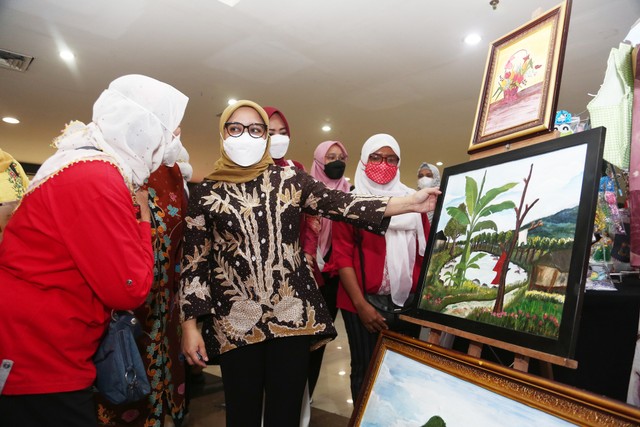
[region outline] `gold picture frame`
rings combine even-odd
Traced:
[[[504,144],[521,139],[533,134],[539,134],[552,131],[554,123],[571,8],[571,0],[566,0],[558,5],[491,44],[490,48],[468,153],[476,152],[500,144]]]
[[[364,384],[350,420],[349,426],[396,425],[437,426],[452,425],[487,425],[498,426],[529,425],[562,426],[572,425],[589,426],[615,426],[638,425],[640,421],[640,409],[623,403],[537,376],[509,368],[385,330],[380,336]]]

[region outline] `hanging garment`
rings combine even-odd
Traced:
[[[630,245],[631,249],[630,262],[633,267],[640,267],[640,65],[639,61],[638,48],[636,48],[634,56],[635,58],[635,72],[633,98],[633,106],[630,157],[628,199],[630,219]]]
[[[592,127],[603,126],[607,128],[603,158],[609,162],[621,169],[628,170],[630,154],[631,124],[631,119],[633,95],[633,75],[631,61],[632,46],[621,42],[618,48],[612,48],[607,63],[607,68],[603,83],[595,98],[590,101],[587,106],[591,119]]]

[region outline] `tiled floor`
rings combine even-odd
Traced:
[[[349,386],[349,351],[348,342],[341,315],[339,313],[335,323],[338,331],[338,337],[328,344],[324,354],[323,363],[311,406],[311,414],[310,427],[343,427],[347,425],[353,409]],[[191,400],[187,427],[209,427],[225,425],[224,399],[221,381],[219,380],[220,371],[218,366],[210,366],[204,370],[208,374],[206,385],[208,392]]]

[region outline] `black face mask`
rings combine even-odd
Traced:
[[[342,177],[344,173],[346,165],[344,161],[336,160],[335,161],[325,164],[324,171],[328,178],[333,179],[338,179]]]

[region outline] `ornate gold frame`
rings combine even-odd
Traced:
[[[567,36],[571,6],[571,0],[565,1],[492,43],[490,47],[471,139],[467,152],[471,153],[498,145],[503,145],[529,136],[553,130]],[[500,64],[511,63],[510,55],[521,51],[532,52],[532,48],[540,53],[542,57],[531,57],[537,61],[543,59],[542,63],[547,65],[540,71],[538,89],[519,101],[507,101],[506,90],[503,97],[492,103],[496,90],[501,91],[497,79],[502,79],[501,72],[506,70],[498,69]],[[528,93],[524,88],[521,92],[515,89],[519,93]],[[551,25],[551,32],[546,30]]]
[[[367,409],[368,401],[375,386],[385,354],[389,352],[394,352],[451,376],[473,384],[487,391],[503,396],[512,401],[516,412],[519,406],[531,407],[557,418],[559,425],[568,422],[583,426],[615,426],[638,425],[640,421],[640,409],[615,400],[603,397],[530,374],[505,367],[464,354],[442,348],[436,345],[414,339],[392,332],[384,331],[379,338],[369,370],[349,424],[351,426],[360,426]],[[465,403],[472,397],[461,392],[458,401],[450,401],[446,403],[464,412]],[[415,405],[430,405],[428,399],[415,401]],[[426,383],[425,388],[434,386]]]

